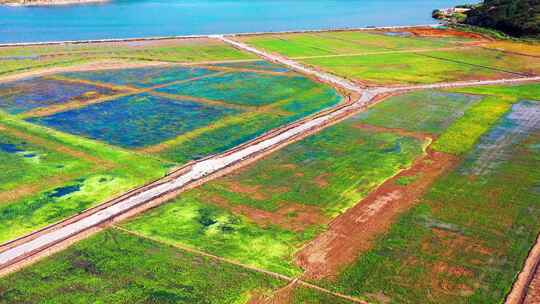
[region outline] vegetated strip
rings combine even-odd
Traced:
[[[135,91],[139,89],[139,88],[134,87],[125,85],[119,85],[102,82],[98,81],[94,81],[83,79],[65,77],[60,75],[51,75],[43,77],[46,79],[51,79],[60,81],[65,82],[90,85],[100,87],[107,88],[112,90],[121,91]]]
[[[289,71],[285,72],[281,72],[269,70],[257,69],[244,68],[232,67],[223,66],[209,65],[201,64],[203,65],[198,65],[198,67],[207,69],[212,70],[230,72],[244,72],[260,74],[264,74],[276,76],[281,76],[294,77],[299,75],[297,74]]]
[[[334,292],[311,283],[305,282],[297,278],[293,278],[282,274],[270,271],[260,268],[248,265],[199,250],[179,244],[171,244],[167,242],[164,242],[156,238],[133,231],[113,224],[111,228],[116,229],[143,239],[147,239],[151,241],[173,247],[186,252],[217,260],[218,261],[230,264],[254,271],[290,282],[292,284],[300,284],[312,289],[332,295],[355,303],[368,304],[367,302],[357,298]]]
[[[162,92],[150,91],[149,94],[175,100],[184,101],[191,101],[199,103],[206,104],[214,106],[218,106],[245,111],[253,111],[257,109],[257,107],[248,105],[244,105],[232,103],[220,100],[215,100],[199,97],[190,96],[186,95],[179,95]]]

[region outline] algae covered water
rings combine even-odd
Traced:
[[[79,5],[36,7],[12,7],[0,6],[0,43],[92,39],[201,34],[312,29],[325,29],[351,27],[405,25],[433,23],[430,12],[436,8],[454,6],[464,1],[457,0],[273,0],[112,0],[107,3]]]

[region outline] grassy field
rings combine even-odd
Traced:
[[[451,91],[467,94],[479,94],[487,96],[480,102],[474,105],[434,143],[433,148],[439,151],[455,154],[461,154],[470,150],[481,136],[493,125],[495,124],[502,115],[508,111],[513,104],[520,100],[525,100],[529,99],[540,100],[540,85],[536,84],[529,85],[507,86],[494,86],[455,89]]]
[[[253,36],[241,37],[242,40],[259,48],[285,55],[292,58],[296,57],[358,53],[364,53],[393,50],[428,49],[452,46],[456,45],[444,39],[438,38],[422,38],[391,36],[378,33],[373,33],[362,31],[345,31],[343,32],[307,33],[303,34],[273,34],[258,36]]]
[[[0,76],[38,69],[70,66],[102,60],[147,61],[192,62],[218,61],[252,59],[257,57],[237,50],[216,40],[202,39],[184,39],[182,40],[152,41],[113,43],[75,44],[40,46],[18,47],[5,47],[0,50]]]
[[[81,242],[65,251],[22,271],[0,280],[0,303],[88,303],[91,298],[93,303],[246,303],[251,297],[268,295],[272,290],[281,287],[285,282],[263,274],[176,249],[172,247],[144,239],[113,229],[108,230]]]
[[[324,229],[324,224],[356,203],[378,185],[401,169],[408,167],[415,158],[421,154],[426,143],[421,140],[388,132],[375,132],[362,129],[355,119],[350,119],[283,149],[249,167],[184,193],[176,200],[142,215],[124,224],[125,228],[174,244],[182,244],[259,267],[289,275],[298,275],[302,271],[293,263],[293,255],[302,245]]]
[[[314,58],[302,59],[301,61],[309,65],[315,66],[344,77],[370,84],[388,85],[401,84],[420,84],[469,79],[487,79],[512,76],[511,74],[471,65],[467,65],[459,62],[442,60],[430,57],[421,56],[413,53],[389,53],[385,54],[320,58]]]
[[[371,109],[358,115],[358,120],[361,122],[381,127],[390,128],[397,128],[412,131],[438,135],[444,132],[455,120],[460,118],[470,107],[477,103],[483,97],[474,95],[430,90],[410,93],[389,98],[383,102],[376,105]]]
[[[151,57],[168,58],[173,55],[180,61],[200,62],[211,61],[225,62],[212,65],[208,63],[198,66],[169,66],[78,72],[69,72],[2,83],[0,87],[0,128],[6,131],[0,138],[0,155],[3,181],[0,190],[0,243],[74,214],[151,180],[161,177],[169,168],[207,155],[221,152],[251,139],[269,130],[341,102],[341,97],[334,89],[292,72],[281,66],[262,61],[227,62],[231,61],[254,58],[216,41],[200,39],[195,40],[128,43],[76,46],[50,46],[22,48],[2,48],[0,56],[16,56],[4,60],[37,60],[74,55],[93,60],[97,56],[106,56],[110,59]]]
[[[510,52],[473,46],[464,44],[475,40],[458,36],[438,37],[414,36],[403,33],[344,31],[328,33],[275,34],[241,37],[243,41],[268,51],[282,54],[307,64],[347,78],[369,84],[389,85],[415,83],[428,83],[474,79],[488,79],[506,77],[514,77],[516,73],[533,75],[540,71],[540,58],[512,53],[513,49],[521,47],[499,47]]]
[[[336,281],[326,283],[345,293],[357,295],[382,292],[390,303],[494,303],[501,302],[511,285],[540,229],[540,225],[535,219],[540,213],[540,194],[537,188],[537,183],[540,177],[540,161],[538,148],[540,144],[540,126],[536,122],[536,129],[525,129],[526,134],[511,142],[506,153],[491,154],[489,170],[478,174],[471,166],[482,166],[489,151],[482,153],[472,152],[464,163],[453,172],[437,181],[418,206],[401,217],[388,233],[377,241],[375,248],[360,257],[356,263],[343,271]],[[494,128],[481,139],[479,146],[484,146],[501,134],[501,129]],[[499,126],[505,127],[509,123],[503,120]],[[515,139],[515,131],[509,137]]]
[[[170,165],[169,163],[74,136],[53,131],[29,124],[5,114],[0,114],[0,128],[2,132],[0,153],[2,177],[0,216],[0,242],[6,241],[74,214],[139,185],[162,176]]]
[[[505,71],[527,75],[537,75],[540,71],[540,58],[511,53],[506,53],[503,51],[490,49],[478,48],[473,50],[467,49],[447,51],[435,51],[422,53],[423,55],[467,64],[479,67],[488,67]]]
[[[489,43],[483,44],[484,47],[492,49],[503,50],[509,52],[537,57],[540,52],[540,44],[536,43],[519,43],[512,41],[500,40],[502,41],[493,41]]]

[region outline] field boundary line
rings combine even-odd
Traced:
[[[71,78],[63,76],[59,74],[48,75],[42,76],[43,78],[48,79],[57,80],[59,81],[80,84],[85,84],[94,86],[101,87],[117,91],[134,91],[139,90],[139,88],[127,85],[119,85],[111,83],[104,82],[84,79],[78,78]]]
[[[251,73],[269,75],[275,76],[290,77],[294,77],[299,75],[292,71],[281,72],[269,70],[260,69],[240,68],[225,66],[220,66],[204,64],[200,64],[202,65],[197,65],[198,67],[213,70],[229,72],[244,73]]]
[[[225,101],[221,100],[208,99],[206,98],[187,95],[183,95],[170,93],[155,91],[150,91],[149,94],[151,95],[158,96],[166,98],[171,99],[175,102],[183,101],[187,101],[214,106],[218,106],[233,109],[244,111],[256,111],[257,107],[252,106],[233,103],[229,103]]]
[[[55,104],[45,107],[38,108],[17,115],[18,118],[24,119],[32,117],[40,117],[47,116],[76,109],[83,108],[90,105],[112,101],[125,97],[138,95],[146,93],[151,94],[154,90],[173,85],[195,81],[205,78],[209,78],[229,73],[222,71],[205,75],[204,75],[157,85],[151,87],[143,88],[129,87],[130,89],[124,92],[120,92],[117,94],[101,97],[96,99],[84,100],[75,100],[67,103]],[[79,78],[74,78],[72,82],[78,82]],[[93,81],[86,81],[84,80],[80,83],[90,83]],[[94,85],[98,86],[99,82]]]
[[[511,71],[491,66],[486,66],[478,64],[470,63],[454,59],[447,58],[424,54],[429,50],[424,52],[411,52],[418,56],[434,59],[438,60],[451,62],[459,64],[467,65],[481,68],[488,69],[509,74],[517,75],[523,77],[533,76],[526,73]],[[321,36],[339,41],[343,41],[355,44],[358,44],[358,42],[342,38],[336,37],[330,37],[326,35],[321,35]],[[398,49],[387,47],[381,47],[390,50],[399,51]],[[481,49],[481,47],[475,46],[468,46],[468,47]],[[413,37],[412,39],[421,40],[417,37]],[[433,52],[439,51],[434,49]],[[459,49],[457,46],[455,49]],[[492,49],[491,51],[497,51]]]
[[[335,296],[355,303],[368,304],[366,301],[353,297],[332,291],[308,282],[305,282],[296,277],[292,277],[275,272],[264,269],[239,262],[232,259],[222,257],[178,243],[170,243],[154,237],[150,236],[113,224],[111,227],[120,231],[130,234],[134,236],[152,241],[156,243],[161,244],[191,253],[220,261],[229,264],[277,278],[292,283],[297,283],[309,288]]]

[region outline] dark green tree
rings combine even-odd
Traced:
[[[465,23],[482,27],[492,28],[515,36],[540,36],[540,0],[485,0],[482,4],[467,12],[467,16]]]

